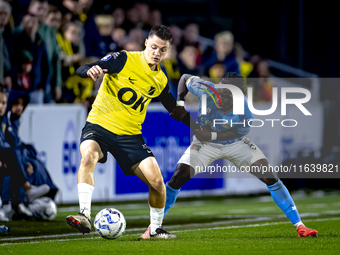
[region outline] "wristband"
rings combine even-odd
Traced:
[[[217,132],[211,132],[211,139],[212,141],[217,139]]]
[[[176,106],[183,106],[184,108],[185,104],[184,101],[180,100],[181,101],[176,101]]]

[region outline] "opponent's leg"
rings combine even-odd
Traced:
[[[194,175],[194,169],[189,165],[181,163],[178,163],[174,172],[174,173],[171,178],[166,184],[166,202],[164,212],[164,217],[175,202],[182,186],[190,180]]]
[[[280,179],[279,180],[273,172],[266,172],[265,175],[259,173],[253,174],[256,176],[267,185],[267,187],[271,194],[275,202],[285,214],[291,222],[295,227],[299,235],[299,237],[316,236],[318,235],[318,231],[305,227],[301,220],[301,219],[295,204],[288,190],[285,186]],[[266,169],[269,169],[269,164],[267,159],[260,159],[251,165],[261,168],[262,167],[266,167]]]
[[[164,209],[166,197],[165,185],[158,165],[154,157],[148,157],[132,167],[132,171],[144,182],[148,185],[149,189],[149,195],[150,217],[150,238],[156,238],[167,239],[178,238],[174,235],[173,235],[162,229],[162,224],[164,213]]]
[[[81,160],[78,173],[78,196],[79,200],[80,212],[78,215],[71,215],[66,218],[68,225],[77,229],[83,233],[89,233],[91,230],[91,205],[92,193],[94,189],[94,175],[93,175],[95,167],[98,161],[104,156],[99,145],[96,141],[92,140],[84,140],[80,146]]]

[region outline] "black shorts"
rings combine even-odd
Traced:
[[[151,150],[149,149],[141,135],[118,135],[111,132],[104,128],[99,125],[86,122],[85,126],[82,131],[80,142],[81,143],[86,140],[92,140],[96,141],[99,145],[104,155],[104,157],[98,161],[101,163],[105,163],[107,160],[107,153],[109,152],[112,154],[123,171],[125,175],[134,175],[130,168],[147,157],[154,156]]]

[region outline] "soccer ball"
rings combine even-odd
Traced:
[[[48,197],[42,197],[36,199],[31,203],[30,203],[28,207],[33,214],[34,217],[38,219],[49,220],[54,220],[57,214],[57,207],[55,203],[52,198]]]
[[[112,208],[106,208],[102,210],[96,215],[94,222],[94,227],[97,233],[99,233],[103,238],[108,239],[113,239],[117,238],[121,236],[125,230],[126,226],[126,222],[124,217],[122,213],[116,209]]]

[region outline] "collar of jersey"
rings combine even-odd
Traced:
[[[224,114],[231,112],[233,109],[232,107],[230,110],[225,112],[221,111],[220,112]]]
[[[140,58],[142,64],[144,69],[147,74],[151,74],[155,75],[159,73],[160,69],[161,71],[159,64],[157,64],[157,69],[156,71],[152,71],[150,67],[146,61],[144,54],[144,51],[141,51]]]

